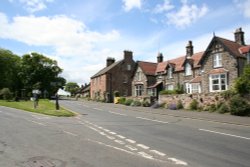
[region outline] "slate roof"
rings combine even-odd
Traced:
[[[142,70],[145,75],[155,75],[156,67],[157,67],[157,63],[148,62],[138,61],[138,65]]]
[[[91,77],[92,78],[90,79],[95,78],[106,73],[116,66],[123,62],[125,60],[121,60],[119,61],[118,61],[114,63],[109,66],[104,68]]]

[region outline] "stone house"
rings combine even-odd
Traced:
[[[134,73],[135,66],[135,62],[133,59],[133,53],[130,51],[124,51],[124,57],[123,59],[116,62],[114,58],[107,58],[106,63],[106,67],[101,70],[91,77],[90,88],[90,95],[91,99],[95,99],[104,100],[107,102],[112,102],[113,100],[113,95],[114,91],[118,91],[119,92],[121,96],[130,96],[132,95],[131,90],[132,77]]]
[[[148,88],[156,83],[156,79],[155,72],[157,65],[157,63],[153,63],[149,62],[138,61],[136,64],[135,72],[132,81],[132,96],[139,97],[143,97],[156,93],[154,92],[148,92]]]

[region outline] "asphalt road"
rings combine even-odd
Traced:
[[[68,118],[59,118],[30,113],[4,107],[0,107],[0,167],[92,167],[170,167],[180,166],[203,167],[250,167],[250,127],[242,125],[233,125],[222,123],[176,117],[165,115],[134,111],[130,109],[121,108],[117,105],[83,101],[71,101],[61,100],[60,104],[71,110],[79,113],[78,117]]]

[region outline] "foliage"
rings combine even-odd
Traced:
[[[175,90],[176,94],[182,94],[186,91],[184,91],[184,86],[179,84],[178,82],[177,87]]]
[[[178,83],[176,88],[173,90],[163,90],[159,92],[160,95],[175,94],[183,94],[184,92],[184,90],[183,85],[181,85]]]
[[[34,103],[31,101],[12,102],[1,101],[0,99],[0,104],[1,106],[5,106],[13,108],[15,108],[31,112],[33,112],[48,115],[62,117],[67,117],[74,116],[75,114],[67,110],[62,107],[60,107],[60,110],[56,110],[55,108],[55,104],[53,103],[48,100],[41,100],[39,101],[39,105],[35,110],[34,107]]]
[[[211,104],[209,107],[209,112],[215,112],[217,110],[217,106],[215,104]]]
[[[0,94],[3,98],[5,100],[11,100],[12,96],[12,94],[10,90],[8,89],[10,88],[3,88],[0,92]]]
[[[177,104],[176,108],[177,106],[177,109],[183,109],[184,107],[181,100],[178,100]]]
[[[149,101],[148,100],[144,100],[142,103],[142,106],[145,107],[149,107],[150,105]]]
[[[197,100],[193,99],[189,106],[189,109],[192,110],[197,110],[199,108],[199,104]]]
[[[235,84],[235,88],[237,92],[241,95],[250,94],[250,64],[249,64],[245,66],[244,70],[243,75],[236,80]]]
[[[71,95],[75,95],[77,92],[78,90],[79,92],[80,88],[78,84],[74,82],[68,82],[65,86],[65,91],[67,91],[71,93]]]
[[[165,95],[172,94],[176,94],[176,91],[174,90],[163,90],[158,93],[161,95]]]
[[[113,95],[114,93],[114,97],[120,97],[120,95],[119,91],[114,91]]]
[[[226,100],[232,99],[230,98],[237,94],[234,90],[228,89],[230,90],[223,91],[221,94],[222,97]]]
[[[140,101],[136,100],[132,102],[131,105],[134,106],[141,106],[142,105]]]
[[[232,115],[245,116],[250,116],[250,104],[244,99],[240,96],[238,95],[236,95],[232,97],[229,102],[230,112]]]
[[[168,105],[168,109],[173,110],[177,110],[177,105],[175,103],[171,103],[169,104]]]
[[[118,104],[125,104],[126,100],[126,98],[124,97],[122,97],[118,99]]]
[[[130,106],[132,104],[133,100],[131,99],[126,99],[125,104],[125,105]]]
[[[228,105],[226,103],[222,103],[218,108],[217,111],[222,114],[224,113],[228,113],[230,111]]]

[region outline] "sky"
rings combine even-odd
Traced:
[[[90,77],[106,66],[106,57],[113,57],[117,60],[123,59],[123,51],[128,50],[132,51],[134,60],[156,62],[157,53],[162,52],[165,60],[185,55],[185,48],[189,40],[193,41],[194,52],[205,51],[214,34],[217,36],[229,39],[234,41],[234,33],[237,28],[241,27],[245,33],[245,42],[250,45],[250,0],[1,0],[0,5],[0,48],[7,49],[20,56],[28,53],[35,52],[40,53],[52,59],[57,60],[58,64],[63,70],[62,76],[69,82],[75,82],[80,85],[90,82]]]

